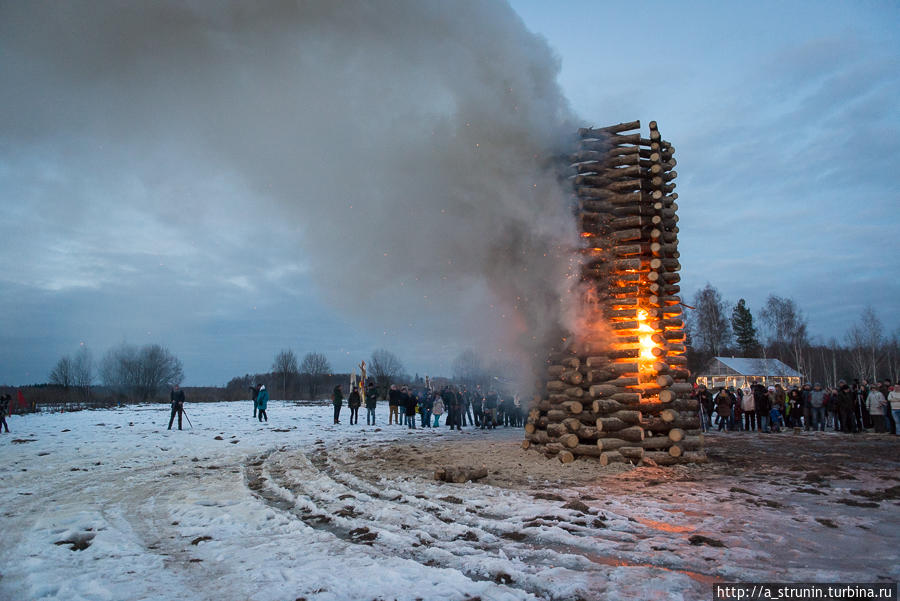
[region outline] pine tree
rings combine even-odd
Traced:
[[[746,356],[751,356],[757,352],[759,348],[759,343],[757,339],[757,332],[753,322],[753,318],[752,314],[746,305],[745,299],[741,298],[733,310],[731,322],[733,331],[737,342],[742,352]]]

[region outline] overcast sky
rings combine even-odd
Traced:
[[[794,298],[806,314],[813,337],[839,339],[869,304],[891,333],[900,326],[900,270],[897,266],[900,199],[895,181],[900,148],[900,4],[886,2],[724,2],[558,3],[519,0],[506,4],[425,2],[305,4],[303,9],[257,3],[184,6],[173,3],[0,3],[0,264],[0,384],[42,383],[59,357],[86,345],[98,359],[114,344],[162,343],[183,360],[187,385],[223,384],[233,376],[269,370],[279,349],[324,352],[338,371],[348,371],[379,346],[397,353],[410,373],[448,374],[455,355],[471,346],[495,356],[512,356],[547,322],[562,289],[560,261],[548,247],[570,233],[560,219],[565,207],[534,156],[560,149],[562,132],[632,120],[657,120],[662,134],[676,146],[683,297],[710,282],[732,303],[743,297],[756,315],[769,293]]]

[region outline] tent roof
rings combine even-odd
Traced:
[[[788,377],[803,377],[800,373],[777,359],[720,357],[714,357],[714,360],[718,360],[729,368],[741,375],[761,376],[762,375]]]

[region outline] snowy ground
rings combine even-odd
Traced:
[[[610,471],[580,461],[569,467],[520,449],[521,430],[451,432],[347,425],[332,426],[330,407],[300,407],[273,401],[268,425],[250,419],[250,403],[187,405],[194,429],[166,431],[167,405],[10,418],[13,433],[0,436],[3,524],[0,558],[0,599],[119,600],[319,600],[708,599],[715,581],[897,581],[900,522],[896,440],[877,443],[892,452],[888,459],[874,457],[872,470],[856,469],[858,456],[835,452],[822,464],[781,463],[776,439],[758,435],[710,436],[711,465]],[[479,457],[491,465],[491,477],[479,484],[442,484],[430,479],[431,470],[438,465],[476,465]],[[807,446],[851,444],[840,434],[787,435]]]

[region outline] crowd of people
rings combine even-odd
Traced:
[[[852,385],[842,380],[833,388],[824,387],[819,383],[786,389],[777,384],[767,387],[757,383],[744,388],[722,387],[713,392],[701,383],[694,391],[694,396],[699,402],[703,430],[776,432],[786,428],[801,428],[807,431],[823,431],[830,429],[838,432],[855,433],[869,431],[900,435],[900,384],[893,386],[891,380],[886,379],[871,386],[866,380],[855,380]]]
[[[447,384],[438,390],[431,388],[416,389],[408,386],[391,385],[386,395],[380,395],[377,387],[371,382],[366,386],[365,399],[368,425],[376,425],[376,409],[380,397],[386,396],[388,407],[388,425],[402,425],[409,429],[421,428],[440,428],[441,420],[445,415],[445,426],[458,430],[469,426],[482,429],[491,429],[501,426],[523,427],[524,423],[524,413],[519,396],[503,395],[492,389],[484,393],[479,385],[472,390]],[[358,412],[363,402],[359,389],[354,387],[346,399],[350,414],[350,425],[358,425]],[[340,415],[344,400],[343,386],[339,385],[333,390],[334,424],[340,424]]]

